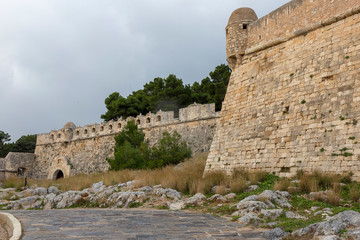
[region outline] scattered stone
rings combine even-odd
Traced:
[[[202,194],[200,193],[198,193],[186,200],[186,204],[193,205],[199,205],[205,201],[206,201],[207,198]]]
[[[223,196],[219,194],[216,194],[212,196],[207,200],[215,202],[223,202],[223,203],[227,202],[227,199]]]
[[[275,240],[280,240],[284,238],[284,237],[288,235],[288,234],[283,228],[277,227],[276,228],[269,231],[264,232],[262,236],[266,239]]]
[[[169,209],[171,210],[175,210],[174,211],[180,210],[185,208],[185,202],[181,201],[176,201],[178,202],[174,202],[169,205]]]
[[[289,198],[290,200],[291,196],[288,192],[284,191],[279,191],[265,190],[259,195],[257,197],[258,200],[263,199],[265,199],[276,204],[286,208],[292,209],[292,205],[289,202]]]
[[[136,190],[138,191],[142,191],[146,193],[152,193],[153,192],[153,188],[149,186],[145,186]]]
[[[272,228],[276,227],[278,224],[277,222],[268,222],[266,225],[267,227]]]
[[[309,239],[320,236],[327,236],[338,235],[342,230],[351,229],[349,228],[356,229],[360,229],[360,213],[351,210],[349,211],[342,212],[332,217],[327,221],[312,224],[306,227],[296,231],[292,233],[292,237],[302,237],[306,236]]]
[[[41,196],[43,196],[47,194],[48,193],[46,188],[40,187],[39,187],[35,189],[34,194]]]
[[[283,209],[261,209],[260,214],[262,214],[264,219],[270,219],[274,220],[279,217],[280,217],[281,213],[282,215],[284,211]]]
[[[258,224],[260,221],[259,217],[255,214],[253,213],[250,213],[246,214],[238,219],[237,221],[241,223],[249,224],[251,223]]]
[[[180,200],[182,198],[181,194],[177,191],[173,189],[167,188],[168,189],[160,188],[155,188],[154,191],[155,195],[160,196],[166,198],[170,198],[177,201],[178,200]]]
[[[289,211],[285,212],[285,214],[286,218],[293,219],[301,219],[306,220],[307,218],[303,216],[300,215],[300,214],[292,212],[293,211]]]
[[[260,187],[257,185],[252,185],[248,186],[248,188],[246,190],[246,192],[251,192],[256,190]]]
[[[50,193],[59,194],[60,192],[58,188],[54,186],[50,186],[47,190],[49,194]]]
[[[321,207],[313,206],[309,209],[314,212],[315,211],[316,211]]]
[[[230,193],[224,196],[227,200],[231,200],[235,198],[236,196],[236,194],[234,193]]]
[[[241,200],[236,206],[237,209],[241,211],[241,213],[257,213],[261,211],[262,209],[266,209],[270,207],[265,203],[260,201],[247,201]]]

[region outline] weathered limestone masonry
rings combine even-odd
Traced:
[[[100,172],[108,170],[108,164],[106,158],[112,156],[115,143],[114,136],[119,133],[130,119],[134,119],[135,121],[144,132],[147,139],[153,144],[157,142],[165,131],[172,132],[176,130],[191,147],[194,153],[209,151],[210,147],[215,131],[216,120],[218,119],[218,113],[215,112],[215,104],[193,104],[186,108],[180,109],[179,114],[179,118],[174,118],[174,112],[164,112],[160,111],[155,114],[149,112],[146,116],[141,115],[135,118],[129,118],[125,120],[112,121],[99,124],[89,125],[82,127],[77,127],[72,123],[66,123],[63,129],[51,131],[50,133],[38,135],[35,153],[36,157],[36,172],[34,172],[36,178],[53,178],[65,177],[81,173],[85,173]]]
[[[232,15],[226,28],[227,40],[227,56],[229,64],[233,70],[214,138],[207,161],[206,170],[223,169],[229,172],[238,167],[250,169],[261,169],[284,176],[294,175],[298,170],[310,171],[319,170],[331,173],[353,172],[355,179],[360,180],[360,121],[360,72],[360,0],[294,0],[258,20],[253,10],[246,8],[237,9]]]
[[[36,169],[35,160],[35,154],[31,153],[17,153],[11,152],[5,157],[7,158],[0,158],[0,180],[3,180],[12,176],[26,176],[31,178],[36,176],[32,174],[34,174]]]

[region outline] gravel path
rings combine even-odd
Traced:
[[[136,209],[66,209],[62,210],[42,210],[36,211],[30,210],[8,211],[19,219],[22,224],[24,232],[23,240],[38,239],[126,239],[261,239],[259,233],[250,230],[246,231],[240,228],[244,226],[212,215],[185,212],[181,211],[152,210]]]

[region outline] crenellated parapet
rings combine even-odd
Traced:
[[[58,130],[53,130],[49,133],[41,134],[37,135],[37,145],[53,144],[58,143],[63,143],[65,144],[74,141],[95,138],[112,135],[115,135],[121,132],[124,126],[126,126],[127,122],[133,119],[140,129],[147,129],[155,127],[167,126],[173,124],[178,124],[190,121],[194,121],[203,119],[214,118],[218,116],[215,110],[215,104],[198,104],[194,103],[185,108],[179,109],[179,118],[175,118],[173,111],[159,111],[155,113],[150,112],[145,115],[139,115],[136,117],[129,117],[126,119],[120,119],[116,121],[110,121],[97,124],[86,125],[82,127],[76,127],[74,123],[70,122],[65,124],[63,128]]]

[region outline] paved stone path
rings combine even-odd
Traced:
[[[22,224],[24,232],[22,240],[39,239],[127,239],[261,239],[260,234],[251,230],[246,231],[240,228],[242,225],[214,216],[207,214],[202,214],[178,211],[131,209],[66,209],[62,210],[35,210],[8,211],[19,219]]]

